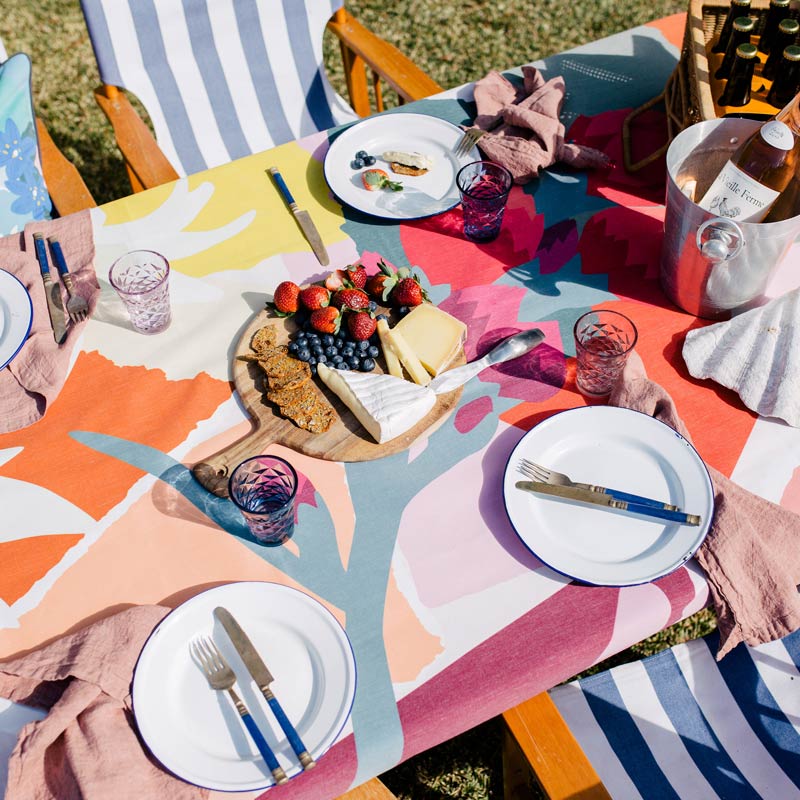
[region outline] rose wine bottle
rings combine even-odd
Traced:
[[[729,217],[738,222],[754,223],[763,220],[778,197],[794,176],[800,150],[800,94],[798,94],[774,117],[768,121],[740,146],[725,165],[697,205],[722,217]]]

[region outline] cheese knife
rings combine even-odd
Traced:
[[[59,284],[53,281],[47,254],[45,241],[42,233],[35,233],[33,236],[36,255],[39,265],[45,292],[48,310],[55,341],[59,345],[63,342],[66,334],[66,326]]]
[[[443,372],[431,381],[428,386],[437,395],[453,391],[466,383],[484,369],[489,366],[501,363],[520,357],[536,347],[545,339],[544,333],[538,327],[511,335],[498,344],[484,356],[479,359]]]
[[[321,265],[326,266],[330,263],[329,256],[319,233],[308,212],[299,208],[279,171],[276,167],[269,167],[267,171],[272,177],[307,240]]]
[[[311,769],[316,763],[305,746],[296,730],[286,715],[277,699],[269,687],[274,678],[262,658],[258,653],[247,635],[230,612],[222,607],[215,607],[214,616],[222,625],[231,641],[266,700],[287,738],[303,769]]]
[[[518,481],[515,485],[519,489],[536,493],[540,493],[575,501],[597,505],[672,521],[687,525],[697,526],[701,524],[701,517],[697,515],[639,504],[616,499],[609,495],[597,493],[587,489],[555,485],[533,481]]]

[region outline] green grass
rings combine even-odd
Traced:
[[[489,70],[523,64],[686,8],[685,0],[596,0],[590,3],[549,0],[463,0],[457,3],[443,0],[352,0],[347,6],[365,25],[396,45],[446,89],[481,77]],[[0,23],[0,34],[9,52],[29,52],[34,64],[33,83],[35,107],[61,149],[78,167],[98,202],[105,202],[130,193],[126,173],[106,121],[92,97],[99,78],[77,0],[4,0]],[[499,800],[502,796],[499,722],[491,719],[481,726],[412,759],[383,776],[388,786],[403,800]],[[641,658],[676,643],[702,635],[714,628],[714,614],[706,610],[620,654],[595,669]],[[336,47],[329,39],[326,43],[326,59],[334,86],[345,95]]]

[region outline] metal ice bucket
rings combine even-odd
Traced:
[[[717,216],[701,208],[684,193],[687,182],[697,180],[693,196],[700,200],[721,168],[738,146],[763,123],[746,119],[726,118],[700,122],[684,130],[672,141],[666,155],[667,175],[666,210],[660,272],[662,288],[671,301],[689,313],[709,319],[725,319],[742,310],[759,304],[770,278],[800,232],[800,216],[769,223],[738,223],[732,219]]]

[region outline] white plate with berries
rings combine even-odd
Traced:
[[[453,153],[464,132],[459,127],[443,119],[421,114],[400,112],[371,117],[353,125],[336,138],[325,157],[324,174],[329,187],[341,202],[364,213],[385,219],[404,220],[420,219],[442,213],[456,206],[460,201],[456,183],[456,175],[461,167],[481,158],[476,147],[461,157]],[[422,170],[412,168],[397,174],[383,155],[395,151],[416,154],[427,166]]]

